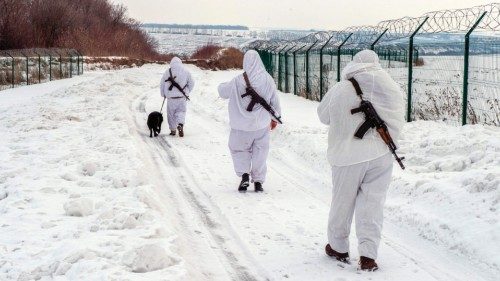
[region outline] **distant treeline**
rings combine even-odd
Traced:
[[[204,25],[182,24],[163,24],[150,23],[146,24],[141,25],[146,28],[168,28],[189,29],[213,29],[232,30],[248,30],[250,29],[246,26],[236,25]]]
[[[121,5],[115,5],[106,0],[0,0],[0,49],[43,48],[55,47],[64,48],[74,48],[89,56],[125,56],[133,58],[154,59],[159,57],[156,48],[156,41],[149,36],[141,27],[139,23],[127,16],[127,9]]]

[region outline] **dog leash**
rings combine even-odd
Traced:
[[[166,97],[164,97],[164,99],[162,103],[161,110],[160,108],[160,113],[162,113],[162,111]]]

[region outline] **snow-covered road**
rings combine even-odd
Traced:
[[[185,139],[168,136],[166,123],[159,138],[150,139],[146,126],[147,114],[161,107],[158,83],[165,66],[147,65],[141,68],[105,73],[90,73],[76,79],[0,92],[0,131],[2,135],[0,155],[5,160],[0,165],[0,227],[0,279],[63,279],[197,280],[494,280],[500,271],[498,214],[500,163],[500,132],[498,128],[475,126],[457,128],[434,122],[414,122],[405,129],[401,152],[408,158],[409,169],[404,172],[396,170],[386,209],[386,220],[378,262],[381,268],[378,272],[367,273],[356,271],[357,255],[354,230],[351,243],[352,266],[342,266],[325,256],[326,226],[331,194],[330,170],[325,158],[327,128],[320,124],[315,115],[317,103],[287,94],[281,95],[285,124],[272,133],[268,180],[264,194],[238,193],[236,187],[239,181],[234,174],[227,145],[229,130],[225,102],[217,97],[216,85],[236,75],[238,71],[210,72],[190,67],[198,84],[189,104]]]

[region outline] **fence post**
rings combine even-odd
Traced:
[[[462,125],[467,125],[467,116],[468,96],[468,89],[469,67],[469,62],[470,40],[470,36],[471,34],[482,20],[487,13],[485,10],[465,36],[464,60],[464,74],[463,89],[462,112]]]
[[[81,70],[81,75],[83,75],[84,71],[84,55],[82,53],[78,52],[81,58],[81,65],[82,63]]]
[[[63,79],[63,75],[62,64],[62,55],[61,53],[57,53],[59,54],[60,62],[59,60],[60,75],[60,79]]]
[[[288,57],[287,59],[289,49],[285,51],[284,52],[284,68],[285,66],[284,72],[285,78],[284,76],[285,84],[285,93],[287,93],[289,92],[288,81]]]
[[[294,95],[297,95],[297,82],[296,75],[297,77],[296,64],[296,52],[301,49],[303,48],[301,47],[293,52],[293,70],[294,76],[293,74],[294,91]]]
[[[80,56],[78,52],[77,53],[77,75],[80,75]]]
[[[280,74],[281,70],[281,49],[280,49],[277,54],[278,56],[277,55],[278,65],[278,69],[277,73],[278,77],[278,90],[282,91],[281,90],[281,72]]]
[[[323,85],[324,81],[323,74],[323,51],[324,49],[329,43],[334,36],[333,33],[323,46],[321,47],[320,52],[320,102],[323,98],[323,90],[324,86]]]
[[[411,122],[412,99],[413,67],[413,58],[414,38],[415,36],[424,24],[425,24],[429,17],[426,17],[422,22],[412,34],[410,37],[409,43],[408,58],[408,83],[407,104],[407,122]]]
[[[340,82],[341,70],[340,72],[341,64],[340,60],[341,58],[341,49],[343,46],[348,40],[352,35],[354,33],[350,33],[344,41],[338,46],[337,51],[337,82]]]
[[[70,51],[69,55],[70,65],[70,78],[72,78],[73,65],[72,60],[72,55]]]
[[[15,60],[13,56],[11,55],[9,54],[11,53],[6,52],[8,56],[10,56],[12,60],[11,73],[12,84],[12,88],[16,87],[15,86],[15,75],[14,77],[15,73]]]
[[[309,53],[311,49],[315,46],[318,41],[317,39],[307,50],[306,53],[306,98],[309,99],[310,92],[309,75]]]
[[[52,56],[50,52],[49,53],[49,81],[52,81]]]
[[[259,55],[260,55],[263,62],[265,66],[266,71],[269,73],[269,68],[268,53],[267,49],[262,49],[264,50],[259,50]]]
[[[375,46],[386,32],[389,30],[387,29],[385,29],[376,39],[371,45],[370,48],[372,51],[374,50]]]

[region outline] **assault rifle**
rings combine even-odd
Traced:
[[[182,93],[187,100],[190,100],[188,96],[187,95],[184,90],[187,86],[187,84],[183,89],[175,80],[176,76],[173,76],[171,68],[169,70],[170,77],[164,82],[170,82],[171,84],[169,88],[169,92],[170,91],[175,87]]]
[[[247,96],[251,96],[251,101],[247,107],[247,111],[251,112],[256,104],[260,104],[263,108],[269,112],[271,116],[275,118],[280,124],[283,124],[281,120],[281,117],[277,117],[276,114],[275,110],[254,90],[249,81],[248,74],[247,76],[246,71],[243,75],[246,83],[246,93],[241,96],[243,98]]]
[[[365,115],[365,120],[355,133],[356,138],[362,139],[366,133],[370,128],[375,128],[383,140],[387,145],[398,163],[404,171],[405,167],[403,163],[404,157],[399,157],[396,152],[397,148],[388,130],[387,126],[384,121],[380,117],[373,106],[371,102],[363,99],[361,89],[358,83],[353,77],[348,80],[353,84],[357,94],[361,99],[361,103],[359,107],[351,110],[351,114],[356,114],[361,112]]]

